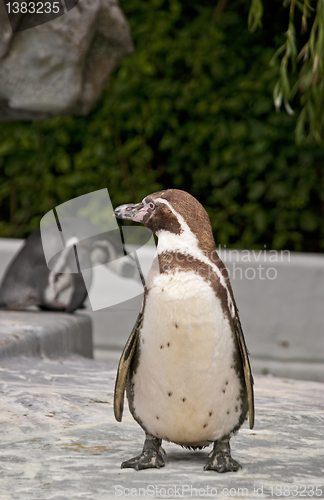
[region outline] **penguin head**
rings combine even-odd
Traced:
[[[175,189],[168,189],[151,194],[145,197],[141,203],[123,205],[116,208],[114,214],[117,218],[130,220],[141,223],[158,236],[164,231],[181,236],[188,229],[200,240],[204,239],[206,243],[211,240],[212,247],[214,243],[210,221],[207,212],[199,202],[191,195],[187,192]]]

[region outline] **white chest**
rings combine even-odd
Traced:
[[[134,398],[133,403],[136,414],[149,432],[158,437],[182,444],[204,443],[218,439],[231,431],[237,423],[240,415],[240,404],[241,384],[234,366],[235,347],[231,327],[221,307],[221,303],[208,283],[196,273],[179,271],[174,274],[160,274],[154,279],[147,297],[143,325],[140,335],[140,353],[138,366],[133,378]]]

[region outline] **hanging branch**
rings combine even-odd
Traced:
[[[324,66],[323,62],[324,54],[324,0],[284,0],[284,6],[289,6],[289,19],[285,42],[275,53],[271,61],[273,66],[281,56],[278,79],[273,91],[274,104],[278,112],[283,104],[288,114],[294,114],[291,104],[294,97],[299,97],[302,109],[298,117],[295,132],[296,143],[300,143],[306,140],[314,140],[319,144],[324,144]],[[249,29],[253,32],[258,27],[262,25],[263,6],[261,0],[252,0],[249,13],[248,22]],[[296,8],[302,13],[300,32],[305,33],[308,29],[309,18],[313,13],[313,20],[310,30],[309,39],[299,53],[297,49],[295,20]],[[297,81],[292,85],[291,83],[293,79]]]

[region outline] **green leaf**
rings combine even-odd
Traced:
[[[248,26],[249,30],[253,33],[258,27],[262,27],[263,5],[262,0],[252,0],[248,16]]]

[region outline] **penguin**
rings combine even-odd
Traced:
[[[142,308],[121,356],[117,372],[114,396],[114,416],[119,423],[122,419],[125,389],[132,416],[145,432],[145,442],[141,454],[122,463],[120,467],[137,469],[160,468],[165,465],[165,453],[162,447],[162,441],[169,441],[189,449],[202,449],[212,444],[213,448],[208,457],[204,470],[213,470],[220,473],[236,471],[242,467],[231,455],[229,442],[249,415],[250,429],[254,427],[254,404],[253,379],[249,355],[227,270],[217,254],[210,221],[207,213],[201,204],[187,192],[175,189],[167,189],[146,196],[141,203],[118,206],[114,213],[116,218],[134,221],[142,224],[157,236],[158,242],[156,255],[146,281]]]
[[[78,309],[83,308],[92,279],[92,267],[99,264],[105,264],[115,273],[128,278],[139,279],[136,262],[128,255],[126,255],[121,242],[119,230],[102,233],[98,230],[98,236],[81,239],[87,234],[94,234],[94,226],[86,221],[79,219],[73,219],[64,221],[71,227],[71,232],[78,236],[71,237],[66,243],[65,248],[51,259],[49,268],[45,258],[40,230],[36,231],[29,236],[21,249],[9,265],[4,275],[0,288],[0,309],[6,309],[13,310],[36,306],[42,310],[72,313]],[[45,236],[54,247],[56,234],[50,226]],[[68,288],[72,288],[69,298],[63,302],[60,298],[60,294]],[[76,248],[77,250],[77,258],[78,272],[72,272],[76,267]]]
[[[63,253],[63,258],[56,260],[61,262],[60,269],[52,271],[48,269],[43,250],[40,231],[38,230],[30,235],[21,249],[11,262],[6,270],[0,286],[0,309],[16,310],[36,306],[43,310],[62,312],[73,312],[77,309],[82,307],[83,303],[87,296],[87,291],[81,273],[72,274],[67,272],[68,262],[74,257],[73,246]],[[69,287],[73,287],[70,299],[68,303],[60,302],[59,297],[60,293]]]

